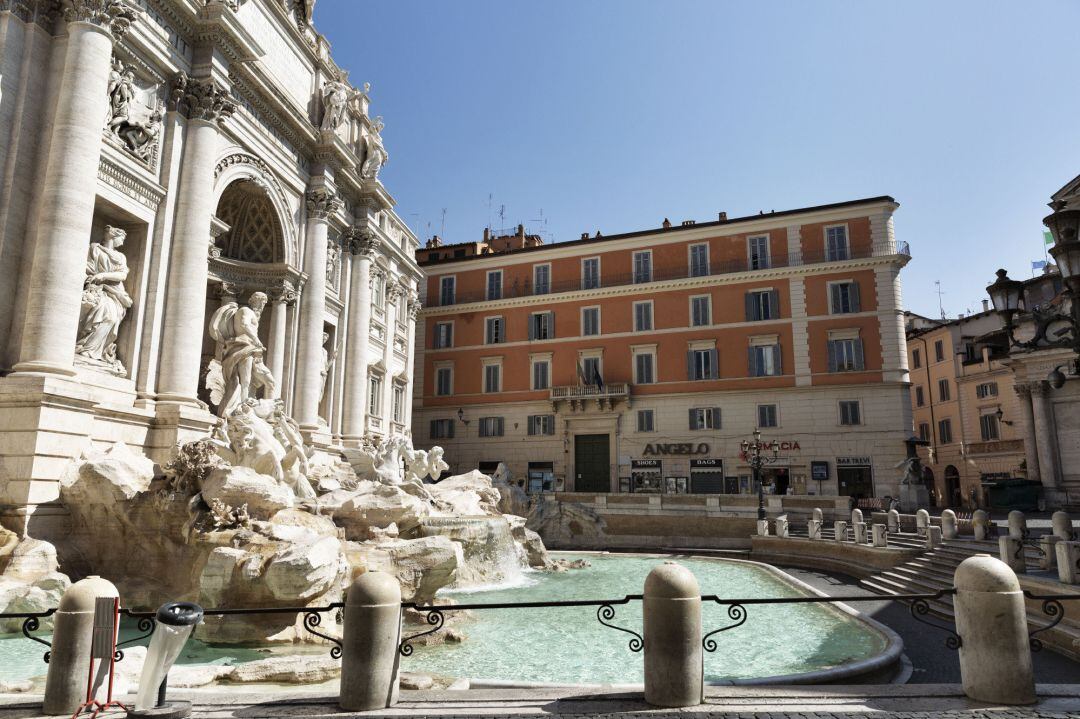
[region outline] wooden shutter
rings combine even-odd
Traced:
[[[688,410],[688,426],[691,431],[699,428],[696,426],[695,415],[695,409],[692,408]]]
[[[438,427],[438,420],[431,420],[430,424],[429,435],[430,438],[434,439],[438,438],[438,433],[437,435]]]
[[[718,350],[714,349],[709,350],[710,356],[710,379],[719,379]]]
[[[536,319],[537,315],[530,313],[528,321],[528,340],[532,341],[532,340],[536,339]]]
[[[851,310],[853,312],[861,312],[860,290],[858,282],[851,282],[850,287],[849,294]]]
[[[555,336],[554,313],[553,311],[547,311],[547,323],[548,339],[553,339]]]
[[[712,423],[712,427],[715,429],[719,429],[721,425],[720,407],[711,407]]]
[[[750,377],[754,377],[759,376],[757,362],[756,349],[753,345],[748,348],[748,372]]]
[[[555,427],[554,422],[554,415],[546,415],[548,419],[546,423],[547,425],[545,433],[549,435],[554,435],[554,431]]]
[[[862,339],[854,339],[855,361],[855,368],[862,371],[865,367],[863,352],[863,343]]]
[[[837,360],[836,341],[832,340],[827,340],[828,358],[828,372],[837,372]]]
[[[830,313],[835,314],[842,312],[840,293],[841,284],[832,284],[830,287]]]
[[[779,318],[781,314],[779,306],[778,294],[778,290],[772,290],[768,292],[769,300],[770,319],[774,319]]]
[[[504,418],[500,416],[497,420],[497,436],[504,436]]]
[[[755,293],[750,292],[745,294],[745,317],[746,321],[754,321],[759,319],[757,315],[757,305],[755,301]]]
[[[687,358],[688,380],[693,380],[697,379],[695,372],[694,351],[690,350],[687,354]]]
[[[772,345],[773,360],[774,362],[774,375],[783,375],[782,366],[782,356],[780,344]]]

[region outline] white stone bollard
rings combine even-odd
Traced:
[[[858,544],[867,544],[867,526],[865,522],[858,522],[854,524],[854,541]]]
[[[347,711],[363,711],[388,708],[398,702],[400,658],[398,649],[401,639],[401,594],[399,582],[393,574],[377,571],[368,571],[356,578],[348,590],[345,603],[339,701],[340,707]]]
[[[64,592],[54,617],[54,626],[43,705],[43,713],[49,715],[63,714],[71,716],[86,699],[96,599],[119,596],[116,587],[110,582],[93,574],[73,584]],[[108,672],[109,662],[98,662],[98,675],[95,679],[95,687],[99,684],[102,669]]]
[[[953,600],[957,632],[961,638],[959,657],[963,689],[968,697],[976,701],[994,704],[1030,704],[1036,701],[1035,687],[1024,598],[1017,578],[1007,565],[987,555],[977,555],[966,559],[958,566],[954,576],[955,595]]]
[[[767,519],[761,519],[757,521],[757,536],[769,536],[769,527]]]
[[[1025,517],[1023,512],[1017,510],[1009,511],[1008,520],[1008,535],[1013,538],[1018,539],[1022,539],[1025,535],[1027,530]]]
[[[921,537],[925,537],[927,533],[927,529],[930,525],[930,517],[928,511],[925,509],[918,509],[916,513],[916,534]]]
[[[1055,546],[1059,581],[1065,584],[1080,585],[1080,541],[1059,541]]]
[[[1052,522],[1052,534],[1064,541],[1074,541],[1073,532],[1070,516],[1065,511],[1058,511],[1053,513],[1051,520]]]
[[[956,539],[958,535],[957,520],[955,512],[950,509],[945,509],[941,515],[941,524],[942,538],[946,540]]]
[[[860,522],[864,522],[863,514],[861,509],[856,508],[851,511],[851,524],[853,525]]]
[[[974,538],[979,541],[985,540],[990,536],[989,527],[989,516],[984,510],[974,510],[972,517],[972,522],[974,533]]]
[[[887,529],[886,525],[876,524],[872,524],[872,543],[874,547],[888,547],[887,534]]]
[[[823,522],[823,513],[821,509],[815,506],[812,511],[812,519],[819,522]]]
[[[785,518],[778,518],[775,520],[776,536],[782,538],[787,538],[789,535],[789,531],[788,520]]]
[[[1020,539],[1010,536],[1002,536],[998,538],[999,546],[999,557],[1002,562],[1006,564],[1016,573],[1026,573],[1026,566],[1023,545]]]
[[[808,521],[807,527],[809,540],[821,540],[821,520],[812,519]]]
[[[887,531],[890,533],[899,533],[900,529],[900,516],[898,510],[889,510],[887,517]]]
[[[926,528],[926,549],[933,550],[940,546],[942,542],[942,529],[938,526],[930,526]]]
[[[842,542],[847,540],[847,530],[848,522],[843,520],[838,520],[834,522],[834,527],[835,541]]]
[[[1052,570],[1056,568],[1056,545],[1062,541],[1060,538],[1052,534],[1048,534],[1040,537],[1039,545],[1042,553],[1039,559],[1039,565],[1041,570]]]
[[[645,700],[652,705],[666,707],[689,707],[701,704],[703,699],[703,655],[700,587],[694,574],[688,568],[668,560],[652,570],[645,581],[643,595],[643,613]]]

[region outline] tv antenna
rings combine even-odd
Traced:
[[[447,208],[441,208],[441,216],[440,237],[445,237],[445,223],[447,212]]]
[[[942,321],[946,320],[946,315],[943,307],[943,303],[942,298],[944,293],[941,288],[941,284],[939,280],[935,280],[935,284],[937,288],[936,291],[939,301],[939,307],[940,317]]]
[[[537,228],[538,228],[536,232],[542,236],[549,235],[547,228],[548,220],[544,215],[543,208],[540,208],[539,213],[540,217],[537,219],[530,220],[531,223],[535,223]]]
[[[489,229],[491,229],[493,220],[492,213],[493,193],[489,192],[488,199],[488,221],[487,225]]]

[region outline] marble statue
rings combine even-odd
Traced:
[[[435,446],[428,451],[412,449],[410,441],[406,439],[407,445],[405,452],[406,467],[405,476],[405,481],[418,482],[422,484],[424,479],[428,477],[437,481],[444,471],[448,470],[449,466],[443,458],[444,452],[443,447]]]
[[[381,132],[384,126],[381,118],[375,118],[373,132],[363,137],[366,150],[366,155],[360,170],[360,174],[363,179],[376,179],[378,174],[389,158],[382,141]]]
[[[211,336],[217,343],[216,355],[207,374],[206,385],[211,391],[211,402],[216,405],[219,416],[226,417],[249,399],[255,397],[255,389],[261,387],[265,397],[274,396],[276,381],[263,360],[266,348],[258,337],[259,318],[267,302],[267,294],[255,291],[251,296],[246,307],[239,307],[236,301],[225,302],[211,317],[209,331]]]
[[[91,244],[87,260],[76,348],[76,355],[95,364],[100,363],[116,374],[124,374],[124,367],[117,357],[116,340],[120,325],[133,302],[123,285],[129,273],[127,261],[120,249],[126,238],[126,232],[118,227],[106,226],[102,243]]]
[[[904,468],[904,475],[899,482],[903,485],[923,484],[921,460],[916,456],[906,458],[906,459],[896,465],[896,468]]]
[[[320,127],[322,131],[334,131],[344,122],[349,101],[358,94],[357,92],[339,78],[325,82],[322,91],[323,117]]]
[[[109,105],[106,117],[106,129],[122,142],[125,148],[132,154],[146,162],[150,162],[160,134],[163,115],[160,108],[136,107],[136,100],[138,91],[133,70],[114,59],[108,85]]]
[[[341,246],[338,241],[331,239],[327,241],[327,256],[326,275],[327,283],[332,287],[337,288],[337,284],[336,280],[340,266],[341,250]]]
[[[132,107],[136,94],[134,71],[130,68],[125,68],[118,60],[114,59],[108,85],[109,105],[106,120],[106,125],[109,130],[116,133],[119,127],[128,121],[132,111]]]
[[[331,374],[339,349],[335,346],[332,350],[328,350],[326,346],[330,339],[329,333],[324,332],[322,336],[322,342],[321,346],[322,358],[321,380],[319,400],[321,403],[325,394],[328,376]]]
[[[160,109],[156,109],[144,120],[135,120],[129,121],[120,126],[116,132],[125,145],[128,151],[147,162],[151,160],[161,129],[163,116]]]

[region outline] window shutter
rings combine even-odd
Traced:
[[[688,410],[688,426],[690,430],[694,430],[698,428],[695,421],[695,410],[692,408]]]
[[[710,379],[719,379],[718,354],[718,350],[714,349],[710,349]]]
[[[694,351],[690,350],[687,354],[687,358],[688,380],[693,380],[697,379],[695,372]]]
[[[546,434],[550,435],[554,435],[554,431],[555,427],[554,422],[554,415],[547,415],[548,418],[547,423],[547,429]]]
[[[746,321],[754,321],[760,318],[756,316],[756,304],[754,300],[756,294],[752,293],[746,293],[745,298],[745,317]]]
[[[775,344],[772,349],[774,364],[774,375],[783,375],[782,364],[782,356],[780,344]]]
[[[721,426],[720,408],[718,407],[711,408],[712,420],[712,427],[715,429],[719,429]]]
[[[855,355],[855,367],[857,370],[861,370],[865,369],[863,350],[863,343],[862,339],[857,339],[854,341]]]
[[[452,420],[447,420],[446,427],[447,431],[445,436],[450,439],[454,438],[455,425]]]
[[[434,439],[438,438],[437,431],[438,424],[438,420],[431,420],[430,424],[429,435],[430,438]]]
[[[827,341],[828,357],[828,372],[837,372],[837,353],[836,351],[837,345],[834,340]]]
[[[548,339],[551,339],[555,337],[554,315],[553,311],[547,311],[547,323]]]
[[[748,348],[748,372],[750,377],[754,377],[758,376],[758,369],[756,359],[756,349],[753,345]]]
[[[830,313],[836,314],[841,312],[840,284],[832,284],[830,287]]]
[[[528,340],[533,341],[536,337],[536,321],[537,315],[530,315],[528,323]]]
[[[852,282],[850,285],[850,296],[851,312],[861,312],[860,290],[858,282]]]
[[[497,421],[497,436],[504,436],[504,418],[499,417]]]
[[[772,290],[768,292],[769,298],[769,309],[770,319],[774,319],[780,317],[781,314],[779,309],[778,290]]]

